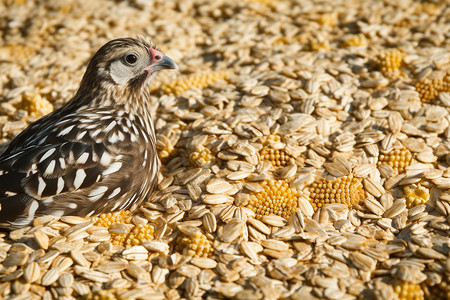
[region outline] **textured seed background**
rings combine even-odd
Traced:
[[[36,219],[33,226],[10,232],[0,231],[0,298],[7,299],[373,299],[450,299],[450,259],[449,255],[450,171],[450,8],[445,1],[287,1],[283,0],[151,1],[53,1],[3,0],[0,5],[0,151],[31,122],[65,103],[76,91],[90,56],[106,41],[118,37],[146,34],[181,67],[179,72],[162,72],[151,85],[159,154],[162,164],[157,192],[138,211],[102,215],[91,219],[72,217]]]

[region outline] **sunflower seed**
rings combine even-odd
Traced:
[[[23,278],[24,276],[25,281],[30,283],[35,282],[39,279],[41,271],[39,265],[35,262],[31,262],[25,266],[23,273]]]
[[[223,242],[231,242],[243,234],[244,230],[244,224],[241,220],[237,219],[231,219],[228,223],[224,228],[222,233],[220,237]]]
[[[47,286],[52,284],[53,283],[58,280],[59,276],[59,274],[58,269],[53,269],[49,270],[45,273],[43,275],[41,279],[41,283],[43,286]]]
[[[385,189],[383,187],[380,183],[369,178],[364,178],[363,181],[364,188],[371,194],[375,197],[379,197],[383,194],[385,193]]]

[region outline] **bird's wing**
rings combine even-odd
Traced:
[[[112,155],[103,144],[87,144],[79,142],[65,142],[61,144],[42,147],[33,146],[0,160],[0,220],[14,220],[22,214],[32,218],[37,210],[41,211],[45,208],[52,207],[54,197],[60,197],[66,195],[74,198],[67,202],[57,201],[55,211],[61,210],[65,213],[82,209],[83,201],[77,201],[81,193],[90,204],[102,198],[108,198],[114,193],[118,195],[117,188],[125,184],[124,180],[115,180],[115,173],[122,169],[127,168],[133,163],[129,155]],[[64,204],[68,206],[64,212]]]
[[[10,156],[3,158],[0,162],[0,180],[1,184],[0,189],[0,197],[4,197],[14,193],[25,193],[36,199],[41,200],[69,191],[87,187],[98,181],[98,177],[104,170],[107,166],[100,163],[101,158],[106,161],[105,157],[109,157],[104,146],[100,144],[86,144],[79,142],[65,142],[57,145],[48,145],[43,147],[37,146],[32,146],[24,149]]]
[[[112,121],[108,118],[105,125],[100,122],[81,122],[73,118],[65,118],[54,125],[32,136],[26,137],[26,140],[14,147],[13,151],[3,154],[0,158],[0,220],[14,221],[21,218],[23,223],[30,222],[35,215],[40,215],[49,211],[55,214],[82,214],[97,213],[103,209],[105,204],[112,207],[115,200],[124,197],[125,192],[131,190],[131,185],[136,185],[136,178],[132,175],[138,171],[142,164],[135,151],[143,151],[129,141],[129,137],[121,131],[120,126],[108,126]],[[86,128],[93,124],[97,125],[97,129]],[[121,139],[125,139],[125,143],[120,143]],[[93,206],[99,211],[92,211]]]

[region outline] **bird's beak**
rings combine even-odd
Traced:
[[[178,69],[178,67],[177,65],[172,59],[165,55],[162,55],[162,59],[153,64],[148,67],[148,70],[152,73],[160,70],[167,69]]]

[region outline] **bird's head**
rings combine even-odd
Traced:
[[[81,87],[93,91],[104,88],[108,89],[115,94],[123,93],[139,94],[143,89],[147,88],[151,78],[159,71],[165,69],[178,69],[176,63],[171,59],[159,51],[151,41],[140,36],[136,39],[132,38],[123,38],[112,40],[101,47],[95,54],[91,60],[81,83]]]

